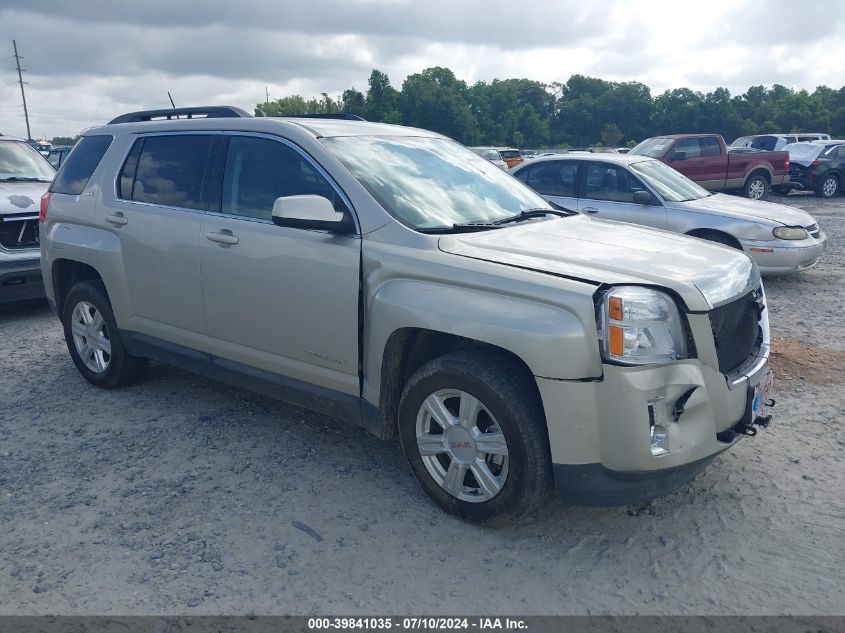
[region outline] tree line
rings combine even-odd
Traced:
[[[845,137],[845,87],[835,89],[820,85],[812,93],[776,84],[770,88],[760,85],[750,87],[743,95],[733,95],[723,86],[706,93],[678,87],[653,97],[649,87],[639,82],[615,82],[577,74],[564,83],[546,83],[525,79],[505,79],[468,85],[447,68],[433,67],[408,76],[397,91],[385,73],[374,68],[369,78],[366,93],[351,87],[335,98],[324,92],[320,98],[306,99],[297,94],[255,105],[255,116],[272,116],[313,113],[351,113],[372,121],[407,125],[436,131],[469,145],[515,146],[528,148],[631,145],[653,135],[687,132],[721,133],[729,142],[739,136],[758,133],[811,131],[829,133],[835,138]]]

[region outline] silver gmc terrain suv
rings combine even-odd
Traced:
[[[148,358],[172,364],[354,423],[381,439],[397,436],[424,491],[443,509],[471,521],[512,521],[540,505],[554,486],[567,503],[632,504],[668,492],[691,479],[721,452],[768,421],[769,335],[765,299],[756,264],[743,253],[712,243],[667,232],[594,219],[551,205],[510,175],[448,138],[424,130],[339,118],[254,118],[235,108],[215,107],[131,113],[86,132],[41,201],[42,271],[49,301],[61,318],[70,355],[81,374],[94,385],[112,389],[136,377]]]

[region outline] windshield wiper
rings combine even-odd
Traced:
[[[468,222],[464,223],[459,223],[448,226],[425,228],[416,229],[420,232],[428,234],[453,233],[465,233],[504,228],[493,223],[481,222]]]
[[[25,177],[11,176],[13,177],[0,178],[0,182],[52,182],[49,180],[47,180],[36,177]]]
[[[549,215],[553,215],[561,217],[567,217],[578,214],[576,212],[565,209],[556,205],[556,208],[549,209],[547,208],[539,208],[524,210],[515,215],[494,221],[493,225],[500,225],[515,222],[520,222],[529,219]]]

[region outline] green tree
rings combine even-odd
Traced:
[[[601,137],[602,145],[606,147],[616,147],[623,138],[623,134],[617,126],[614,123],[604,124]]]

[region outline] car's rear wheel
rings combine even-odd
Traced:
[[[824,198],[831,198],[838,192],[840,184],[838,178],[833,174],[828,174],[823,178],[816,191],[817,196]]]
[[[459,351],[428,362],[413,374],[406,385],[400,402],[399,429],[401,443],[414,473],[425,492],[445,511],[473,522],[512,522],[531,512],[543,501],[552,485],[549,445],[543,413],[533,382],[522,367],[507,357],[482,351]]]
[[[743,190],[745,197],[755,200],[760,200],[765,198],[768,192],[769,184],[767,178],[760,174],[752,174],[746,182]]]
[[[103,286],[96,282],[82,282],[72,287],[65,300],[62,320],[67,347],[74,363],[85,379],[96,386],[109,389],[128,383],[137,376],[146,364],[147,360],[129,355],[124,346]]]

